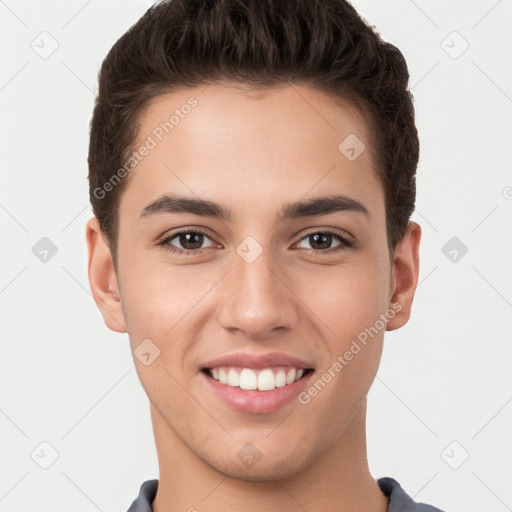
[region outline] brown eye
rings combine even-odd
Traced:
[[[334,232],[326,230],[328,231],[320,231],[309,234],[302,238],[300,243],[306,240],[310,245],[311,251],[320,253],[326,252],[330,249],[338,250],[353,247],[354,243],[345,235],[339,232]],[[333,243],[337,240],[337,242],[333,247]]]
[[[199,253],[203,249],[202,245],[204,244],[205,238],[211,240],[206,234],[201,231],[195,230],[182,230],[184,231],[177,232],[167,237],[158,244],[171,252],[182,254],[188,254]],[[177,243],[182,247],[175,247]],[[173,244],[170,242],[176,240]]]

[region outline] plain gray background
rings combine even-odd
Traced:
[[[100,64],[112,45],[150,6],[152,1],[36,1],[0,0],[0,119],[1,139],[0,223],[2,234],[0,277],[1,352],[0,357],[0,511],[126,511],[144,480],[159,477],[147,400],[136,375],[127,335],[108,331],[88,289],[85,223],[92,215],[88,200],[87,165],[88,131]],[[511,355],[512,309],[512,148],[512,36],[512,1],[354,0],[360,13],[403,52],[409,64],[421,143],[417,203],[413,219],[423,225],[420,280],[410,321],[403,329],[387,334],[380,370],[369,395],[368,444],[370,468],[374,477],[393,476],[415,500],[430,503],[448,511],[499,512],[512,509],[511,465],[512,389]],[[52,248],[43,262],[37,255],[42,247]]]

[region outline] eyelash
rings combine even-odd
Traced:
[[[299,240],[299,243],[304,240],[316,234],[332,235],[340,241],[342,244],[334,248],[330,248],[325,250],[317,249],[311,249],[307,250],[308,253],[316,255],[327,255],[340,250],[348,249],[357,247],[357,244],[342,233],[338,231],[329,229],[325,229],[308,233]],[[210,238],[207,233],[199,229],[184,229],[174,233],[171,235],[166,237],[157,244],[172,253],[180,255],[188,256],[200,254],[207,248],[191,250],[173,248],[169,242],[181,234],[190,234],[188,233],[200,234]]]

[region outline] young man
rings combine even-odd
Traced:
[[[368,467],[365,435],[366,397],[378,369],[385,331],[398,329],[408,321],[418,279],[420,227],[409,219],[415,203],[415,174],[420,150],[403,54],[378,36],[345,0],[171,0],[154,6],[115,44],[102,65],[97,102],[92,119],[89,161],[90,196],[95,216],[87,224],[90,286],[109,329],[128,333],[138,374],[149,400],[159,464],[159,479],[145,481],[129,512],[300,510],[337,512],[434,511],[439,509],[415,503],[392,477],[373,479]]]

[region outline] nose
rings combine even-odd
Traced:
[[[273,259],[270,250],[264,250],[254,261],[248,262],[237,254],[234,255],[234,267],[223,282],[223,295],[220,316],[220,322],[223,327],[233,333],[240,331],[249,339],[263,339],[273,335],[273,331],[294,329],[299,319],[299,301],[293,292],[293,285],[290,281],[289,273],[283,272]]]

